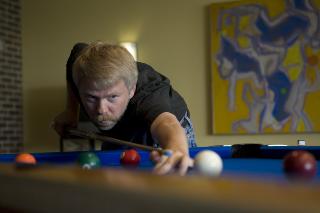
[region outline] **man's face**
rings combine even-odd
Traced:
[[[102,89],[98,89],[95,87],[93,82],[89,80],[85,80],[79,87],[80,97],[85,109],[89,116],[92,122],[94,122],[97,127],[102,130],[108,130],[112,129],[121,118],[125,111],[127,107],[130,98],[134,95],[135,87],[129,91],[125,84],[123,80],[120,80],[113,85]]]

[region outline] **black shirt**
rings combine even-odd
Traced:
[[[141,144],[152,145],[154,144],[150,131],[150,126],[157,116],[164,112],[169,112],[175,115],[180,121],[188,110],[187,106],[184,100],[172,87],[168,78],[154,70],[152,67],[144,63],[137,62],[138,74],[138,79],[135,93],[129,102],[126,110],[120,121],[110,130],[106,131],[101,131],[102,134],[112,137]],[[75,93],[78,98],[81,105],[81,103],[78,91],[72,79],[72,65],[82,49],[88,45],[81,43],[77,43],[72,50],[67,63],[67,80],[70,84],[74,93]],[[115,146],[109,146],[108,143],[104,143],[102,149],[119,148]]]

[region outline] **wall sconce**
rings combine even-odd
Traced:
[[[136,43],[132,42],[120,42],[120,44],[119,45],[127,49],[131,54],[136,61],[137,61],[137,47]]]

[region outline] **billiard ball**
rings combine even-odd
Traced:
[[[35,165],[37,163],[36,159],[32,154],[28,153],[19,153],[21,154],[17,154],[15,158],[15,163],[20,166],[25,165],[25,166],[30,165]]]
[[[126,150],[121,154],[120,161],[121,165],[125,166],[129,166],[134,167],[138,166],[141,160],[141,158],[138,152],[134,149],[128,149],[130,150]]]
[[[301,150],[290,151],[287,155],[285,155],[283,162],[283,168],[285,173],[289,179],[294,180],[310,180],[315,177],[317,170],[317,162],[315,158],[310,152]]]
[[[77,161],[80,166],[84,169],[88,169],[99,168],[101,166],[101,162],[99,157],[93,152],[83,152],[79,154],[78,159]]]
[[[194,167],[196,172],[202,175],[216,177],[220,175],[222,171],[223,167],[223,163],[221,158],[216,152],[209,150],[205,150],[200,152],[195,156],[194,161]]]

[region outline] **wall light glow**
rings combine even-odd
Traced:
[[[135,60],[137,60],[137,47],[136,43],[132,42],[120,42],[120,44],[119,45],[124,47],[131,53]]]

